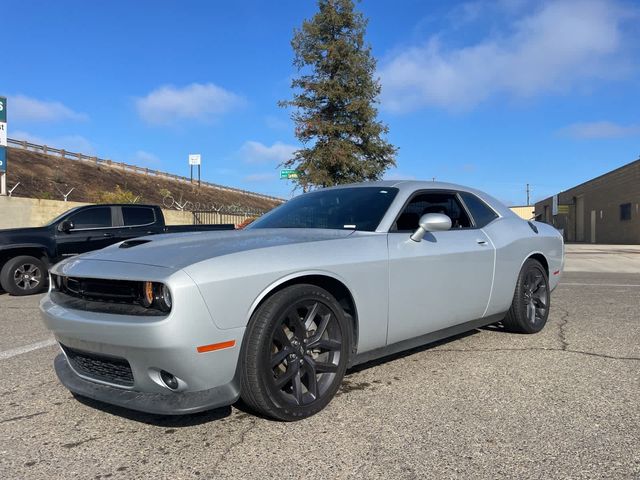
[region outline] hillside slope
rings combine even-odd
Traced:
[[[199,189],[196,183],[192,184],[170,179],[126,171],[113,167],[95,164],[88,161],[78,161],[15,148],[8,148],[8,188],[20,182],[12,196],[46,199],[62,199],[61,192],[65,193],[73,187],[73,192],[68,196],[68,201],[87,202],[99,202],[109,198],[109,194],[120,190],[131,193],[135,197],[139,197],[137,203],[149,203],[169,207],[171,201],[167,193],[181,205],[188,201],[204,210],[217,206],[237,206],[244,209],[266,211],[278,205],[279,201],[202,185]]]

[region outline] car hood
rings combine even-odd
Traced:
[[[180,269],[210,258],[256,249],[344,238],[354,233],[352,230],[294,229],[246,229],[248,230],[193,232],[147,236],[119,243],[103,249],[82,255],[81,259],[132,263]]]
[[[49,227],[46,226],[42,227],[32,227],[22,228],[0,229],[0,245],[5,245],[26,242],[30,242],[44,235],[49,235]]]

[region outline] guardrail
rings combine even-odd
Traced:
[[[46,155],[56,156],[67,159],[88,162],[99,165],[120,169],[125,172],[130,172],[140,174],[155,176],[159,178],[164,178],[191,184],[191,179],[189,178],[152,169],[128,164],[79,153],[37,144],[22,140],[7,139],[8,146],[19,148],[23,150],[32,151]],[[221,185],[209,182],[201,181],[202,185],[224,191],[232,192],[263,199],[280,202],[286,201],[281,198]]]

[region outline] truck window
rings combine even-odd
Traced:
[[[111,207],[95,207],[81,210],[81,211],[70,216],[69,220],[73,222],[74,226],[74,230],[94,228],[105,228],[112,227]]]
[[[155,213],[153,209],[146,207],[124,206],[122,209],[123,220],[125,226],[133,226],[146,225],[151,224],[155,222]]]

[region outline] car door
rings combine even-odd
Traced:
[[[387,343],[391,344],[483,317],[490,298],[493,278],[495,251],[490,240],[480,228],[476,228],[458,193],[454,191],[427,191],[414,194],[397,219],[388,235],[389,263],[389,318]],[[428,232],[420,242],[411,241],[410,236],[417,228],[419,219],[425,213],[444,213],[452,219],[452,227],[449,231]]]
[[[67,232],[59,231],[56,232],[56,241],[59,256],[69,256],[103,248],[114,243],[117,229],[114,225],[114,216],[113,208],[108,206],[94,206],[83,208],[64,219],[73,222],[74,228]]]
[[[157,222],[156,216],[154,208],[147,206],[138,206],[132,205],[119,207],[120,218],[118,222],[121,225],[117,233],[118,241],[127,240],[133,238],[147,235],[157,233],[158,229],[155,226]]]

